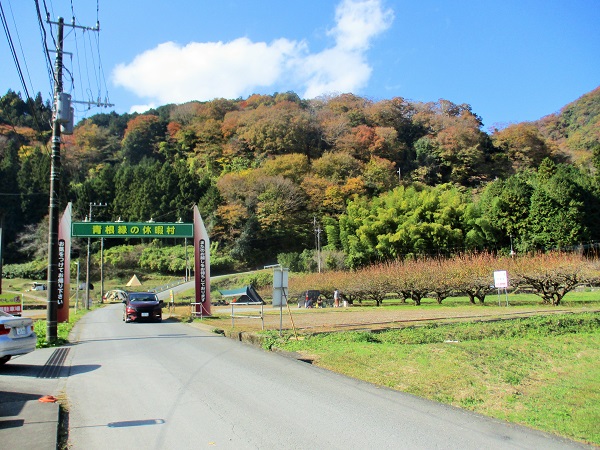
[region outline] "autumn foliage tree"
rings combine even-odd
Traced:
[[[119,206],[117,214],[127,218],[162,213],[174,217],[191,204],[199,204],[213,239],[244,268],[275,260],[279,251],[301,254],[312,247],[313,219],[317,219],[327,233],[321,235],[329,252],[346,253],[346,264],[354,270],[401,257],[458,255],[467,249],[507,253],[512,240],[518,253],[541,248],[568,247],[599,240],[600,200],[598,175],[600,90],[595,90],[551,116],[534,123],[516,124],[486,134],[482,120],[469,105],[441,99],[434,102],[417,102],[398,97],[376,101],[350,93],[303,100],[296,93],[255,94],[243,99],[218,99],[155,107],[143,114],[96,114],[78,123],[73,136],[64,136],[61,204],[72,201],[76,216],[86,217],[88,201],[107,201]],[[36,226],[43,216],[42,193],[47,180],[48,119],[37,125],[26,107],[32,106],[46,119],[50,110],[39,95],[30,106],[11,90],[0,98],[0,169],[8,198],[1,206],[11,214],[5,219],[11,236],[28,226]]]
[[[497,257],[488,253],[465,255],[450,259],[427,258],[398,260],[376,264],[352,272],[342,271],[330,271],[318,274],[296,275],[292,277],[294,288],[303,290],[314,289],[329,292],[336,288],[357,302],[370,301],[379,307],[385,298],[396,298],[402,301],[412,300],[415,306],[419,306],[424,298],[434,298],[438,304],[450,296],[467,295],[471,304],[475,304],[475,299],[484,305],[485,296],[494,291],[494,271],[504,270],[508,272],[511,288],[524,288],[533,289],[534,293],[542,298],[544,304],[558,306],[566,294],[581,284],[596,284],[600,281],[598,260],[586,258],[581,255],[554,252],[513,258],[505,257]]]
[[[139,115],[129,121],[122,144],[121,155],[122,159],[132,164],[138,163],[145,157],[158,157],[159,143],[166,137],[166,124],[160,120],[160,118],[154,115]]]
[[[540,253],[531,257],[517,258],[511,266],[511,271],[514,275],[514,280],[519,286],[532,288],[535,294],[541,297],[544,303],[558,306],[566,294],[582,283],[590,284],[599,282],[600,278],[597,269],[597,263],[586,258],[580,254],[552,252],[550,253]]]

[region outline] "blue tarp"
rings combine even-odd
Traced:
[[[240,304],[265,304],[265,302],[251,285],[249,285],[242,288],[238,288],[230,290],[219,290],[219,291],[223,297],[234,297],[231,303]]]

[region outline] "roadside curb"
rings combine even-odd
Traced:
[[[265,338],[257,333],[245,331],[228,330],[224,330],[221,328],[215,327],[208,324],[197,322],[191,322],[187,324],[199,329],[216,334],[241,342],[245,342],[257,346],[262,347]]]

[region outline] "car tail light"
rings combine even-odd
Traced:
[[[136,313],[136,309],[132,307],[128,306],[126,309],[126,312],[129,313]]]
[[[5,335],[10,333],[10,328],[6,328],[5,325],[1,324],[0,325],[0,335]]]

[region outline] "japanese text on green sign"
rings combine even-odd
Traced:
[[[142,223],[110,222],[74,222],[72,225],[72,236],[77,237],[122,238],[142,238],[146,237],[153,238],[182,238],[193,237],[193,224],[189,223]]]

